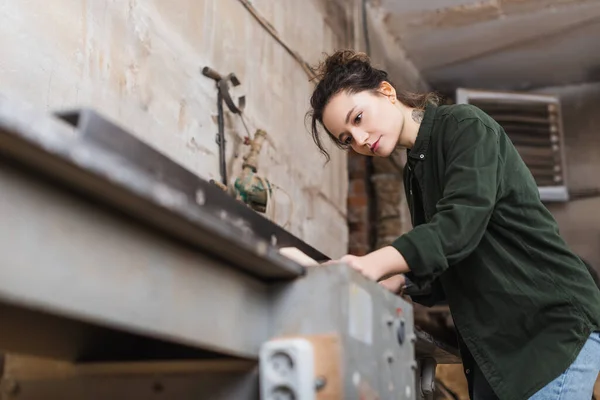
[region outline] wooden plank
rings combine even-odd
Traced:
[[[306,338],[313,344],[315,359],[315,375],[317,379],[324,379],[325,385],[322,389],[317,392],[317,400],[334,400],[344,398],[343,393],[343,373],[341,347],[340,338],[336,335],[321,335],[319,336],[310,336]]]
[[[62,379],[82,376],[168,374],[241,372],[249,371],[257,365],[255,361],[239,359],[195,360],[185,361],[128,362],[84,363],[73,363],[45,358],[12,354],[6,354],[4,377],[17,380],[30,379]]]
[[[7,371],[0,383],[0,398],[6,399],[33,400],[57,399],[66,400],[105,400],[128,400],[134,398],[146,398],[172,400],[195,400],[199,398],[213,400],[236,400],[241,398],[253,400],[258,400],[258,379],[256,363],[244,360],[209,360],[133,363],[79,364],[10,354],[7,358]]]

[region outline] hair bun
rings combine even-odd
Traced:
[[[318,80],[321,80],[328,75],[340,68],[352,66],[358,64],[362,66],[370,66],[370,59],[366,53],[350,50],[340,50],[330,55],[315,68],[315,72]]]

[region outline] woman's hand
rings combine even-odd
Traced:
[[[359,272],[364,276],[374,281],[379,281],[381,278],[381,273],[376,265],[369,265],[367,259],[363,256],[345,255],[339,259],[339,262],[345,263],[349,266],[355,270]]]
[[[325,264],[338,263],[345,263],[369,279],[378,282],[387,278],[408,272],[409,269],[403,256],[393,247],[387,246],[363,256],[346,255],[335,261],[331,261]],[[400,283],[395,280],[394,283]]]
[[[353,269],[359,272],[367,278],[377,282],[382,286],[393,293],[400,295],[405,284],[405,277],[401,274],[396,274],[386,279],[381,280],[385,273],[375,265],[369,265],[368,263],[369,259],[365,256],[346,255],[335,261],[330,261],[324,264],[344,263]]]

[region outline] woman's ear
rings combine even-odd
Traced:
[[[380,85],[379,90],[380,93],[389,98],[389,100],[394,104],[397,100],[395,88],[388,82],[387,81],[383,81]]]

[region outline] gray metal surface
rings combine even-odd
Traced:
[[[0,232],[0,252],[3,256],[0,273],[0,313],[3,323],[0,347],[76,360],[87,347],[98,347],[98,329],[109,328],[203,349],[252,358],[256,356],[260,344],[273,337],[289,334],[306,334],[340,332],[343,342],[345,388],[348,400],[374,390],[383,397],[410,398],[415,392],[413,363],[414,353],[412,306],[342,265],[310,269],[306,277],[293,282],[270,287],[208,258],[193,249],[183,247],[116,215],[31,178],[28,174],[3,164],[0,173],[3,189],[0,195],[0,214],[5,215],[3,228]],[[38,381],[28,384],[32,394],[48,392],[80,394],[83,389],[98,385],[107,389],[142,390],[149,385],[150,380],[138,378],[116,386],[118,381],[108,377],[89,379],[84,387],[80,380],[68,382]],[[397,331],[402,320],[405,327],[404,342],[399,344]],[[193,393],[190,381],[174,379],[173,388],[181,384]],[[33,319],[27,310],[37,310],[40,315]],[[437,355],[438,348],[432,347],[432,354]],[[111,351],[110,342],[103,351]],[[31,324],[24,329],[23,320]]]
[[[269,295],[269,286],[192,247],[179,243],[109,209],[98,206],[5,162],[0,164],[0,213],[3,217],[3,226],[0,230],[0,304],[0,316],[4,315],[0,347],[76,360],[86,356],[86,351],[102,342],[104,351],[117,344],[105,340],[106,330],[115,330],[176,344],[228,354],[255,358],[262,342],[279,333],[276,319],[269,327],[270,313],[296,315],[293,326],[301,333],[305,324],[316,330],[330,329],[334,320],[318,317],[327,309],[341,319],[349,304],[342,302],[345,297],[321,298],[322,293],[347,290],[349,282],[345,266],[337,273],[337,267],[318,268],[329,272],[322,282],[314,281],[314,287],[306,287],[307,278],[276,287],[280,290],[314,296],[322,310],[313,315],[309,307],[300,307],[275,294]],[[388,296],[388,304],[403,304],[401,300],[371,283],[372,296]],[[440,352],[438,347],[423,340],[425,352]],[[405,312],[409,335],[412,315]],[[43,332],[46,341],[33,334]],[[119,337],[126,343],[132,339]]]
[[[435,357],[439,363],[452,359],[453,352],[426,335],[414,333],[411,305],[343,265],[311,268],[307,271],[277,253],[276,248],[242,222],[236,225],[236,214],[214,216],[201,206],[194,206],[188,186],[170,165],[132,139],[118,140],[119,131],[103,129],[101,120],[84,134],[56,120],[24,112],[0,101],[0,213],[3,217],[0,232],[0,349],[77,361],[156,359],[205,358],[229,356],[256,359],[261,344],[277,336],[338,333],[342,337],[344,384],[348,400],[376,392],[383,398],[413,398],[415,391],[414,353],[419,357]],[[126,155],[135,153],[136,164],[129,161]],[[42,383],[40,391],[54,389]],[[77,127],[86,123],[76,120]]]
[[[10,103],[0,97],[0,156],[18,160],[67,185],[75,190],[89,195],[143,221],[148,224],[216,256],[223,258],[231,264],[265,280],[289,279],[302,275],[303,267],[278,254],[277,247],[295,246],[316,259],[328,259],[302,241],[229,196],[213,185],[203,180],[127,133],[90,111],[77,114],[69,114],[62,117],[77,125],[76,129],[59,120]],[[227,251],[232,245],[236,247],[236,252]]]
[[[190,346],[253,358],[257,354],[261,342],[267,337],[268,305],[266,285],[192,248],[173,241],[106,209],[95,206],[56,188],[51,183],[39,181],[5,164],[0,164],[0,214],[3,218],[0,233],[0,302],[84,322]],[[69,341],[62,344],[60,357],[67,358],[77,357],[80,350],[94,338],[71,324],[58,324],[54,331],[59,339],[61,329],[70,329]],[[20,318],[2,319],[0,346],[11,326],[23,322]],[[28,335],[22,335],[16,339],[26,340]]]
[[[236,200],[211,183],[199,177],[132,135],[93,111],[85,109],[71,114],[63,114],[63,118],[74,123],[80,136],[85,143],[99,146],[145,174],[153,181],[169,187],[186,196],[189,202],[188,207],[196,208],[206,213],[218,216],[221,220],[238,228],[246,235],[271,243],[275,242],[278,247],[295,247],[317,260],[325,260],[329,258],[308,244],[253,210],[241,202]],[[192,221],[202,225],[202,220]]]
[[[292,285],[283,285],[273,290],[272,307],[272,336],[323,334],[338,332],[343,339],[342,344],[344,379],[344,399],[377,398],[371,396],[376,392],[381,399],[413,399],[415,395],[415,336],[413,332],[413,313],[412,306],[400,298],[382,289],[376,283],[368,281],[353,270],[342,265],[311,268],[306,276]],[[405,327],[404,342],[400,344],[398,338],[400,323]]]

